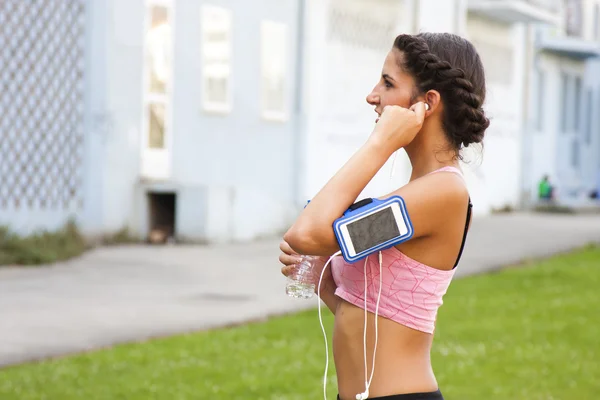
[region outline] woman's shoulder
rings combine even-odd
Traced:
[[[396,195],[403,198],[414,228],[414,238],[439,233],[440,229],[447,224],[456,221],[465,209],[469,201],[469,194],[464,181],[459,174],[448,172],[440,172],[427,175],[412,181],[395,191],[381,198],[386,198],[392,195]]]
[[[460,170],[453,168],[444,168],[414,180],[408,183],[400,189],[423,201],[430,201],[436,203],[443,203],[449,206],[455,203],[461,203],[468,202],[469,194],[466,182]]]

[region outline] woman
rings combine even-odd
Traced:
[[[373,359],[374,342],[374,312],[381,281],[381,297],[378,320],[378,340],[373,379],[367,391],[370,399],[443,399],[430,363],[430,354],[437,311],[453,276],[462,252],[470,220],[471,201],[459,168],[460,148],[482,141],[489,122],[482,108],[485,96],[484,69],[475,48],[467,40],[452,34],[423,33],[418,35],[399,35],[386,58],[379,81],[367,98],[379,116],[375,128],[366,142],[314,197],[285,235],[281,245],[282,274],[289,275],[300,254],[324,256],[318,266],[321,271],[325,260],[340,249],[331,225],[356,201],[360,193],[393,153],[403,147],[412,165],[411,182],[384,197],[399,195],[405,200],[414,228],[413,239],[382,252],[383,264],[381,276],[378,256],[374,254],[365,262],[347,263],[340,257],[335,257],[324,274],[320,297],[335,315],[333,346],[340,400],[350,400],[365,391],[365,359],[363,353],[364,308],[368,310],[367,360]],[[368,286],[365,299],[362,279],[366,268]],[[366,373],[370,375],[373,368],[369,360]]]

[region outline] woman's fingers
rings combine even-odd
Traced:
[[[281,271],[283,275],[287,277],[293,273],[295,266],[295,265],[291,264],[293,265],[287,265],[281,268]]]
[[[292,274],[297,264],[301,263],[301,256],[294,251],[284,239],[280,243],[280,249],[282,252],[279,256],[279,261],[285,266],[281,268],[282,274],[287,277]]]
[[[289,245],[285,240],[282,240],[280,243],[280,250],[284,253],[288,254],[289,255],[298,255]]]
[[[301,258],[297,255],[293,255],[287,254],[284,252],[279,255],[279,261],[286,266],[289,265],[297,264],[301,262]]]

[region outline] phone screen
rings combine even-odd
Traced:
[[[355,250],[357,254],[400,236],[400,232],[391,207],[386,207],[368,216],[351,223],[347,225],[349,235],[352,241]]]

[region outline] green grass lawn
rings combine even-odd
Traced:
[[[537,399],[596,399],[600,389],[600,248],[589,249],[521,268],[507,269],[501,272],[458,280],[452,284],[440,311],[433,356],[434,368],[445,397],[450,400]],[[240,327],[180,336],[143,343],[118,346],[114,348],[57,360],[8,368],[0,371],[0,399],[96,400],[101,399],[322,399],[321,379],[324,361],[322,339],[316,311],[312,311]],[[330,400],[336,397],[334,370],[330,367]],[[331,333],[332,319],[327,311],[326,325]]]

